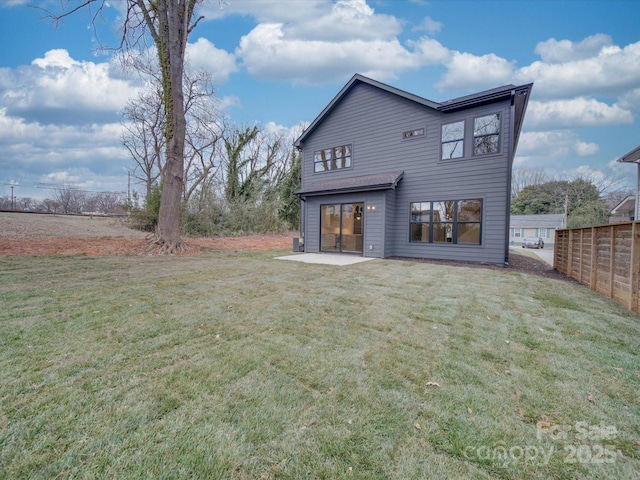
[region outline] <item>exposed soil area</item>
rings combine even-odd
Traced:
[[[75,254],[96,255],[124,254],[133,255],[145,254],[147,248],[146,233],[129,228],[123,219],[113,217],[55,215],[0,212],[0,256],[49,255],[71,255]],[[184,238],[187,247],[182,254],[198,254],[202,248],[213,249],[252,250],[286,249],[292,246],[291,235],[254,235],[250,236],[211,238]]]

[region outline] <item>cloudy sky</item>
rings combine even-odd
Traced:
[[[616,163],[616,159],[640,145],[640,0],[573,1],[307,0],[207,0],[198,13],[205,16],[191,36],[188,49],[189,66],[212,74],[220,106],[233,123],[286,129],[311,122],[356,72],[437,102],[502,85],[535,83],[517,154],[516,165],[545,168],[551,176],[568,175],[578,172],[619,178],[635,186],[635,167]],[[134,166],[120,142],[122,108],[141,86],[137,75],[122,70],[111,54],[96,47],[117,44],[123,0],[109,0],[102,16],[92,25],[92,12],[78,12],[55,28],[34,5],[55,9],[61,0],[0,0],[0,196],[9,196],[13,184],[15,196],[42,198],[52,195],[51,185],[72,185],[91,191],[127,191],[127,170]]]

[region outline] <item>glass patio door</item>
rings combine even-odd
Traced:
[[[343,204],[337,204],[321,205],[321,235],[320,250],[323,251],[347,253],[362,253],[363,249],[363,203],[347,203]]]

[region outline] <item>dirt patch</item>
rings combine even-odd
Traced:
[[[147,233],[129,228],[123,219],[111,217],[102,217],[32,214],[8,212],[0,212],[0,256],[51,255],[66,255],[83,254],[92,256],[117,254],[126,255],[136,255],[145,254],[147,243]],[[213,249],[254,250],[287,249],[292,245],[291,235],[255,235],[251,236],[216,238],[184,238],[187,246],[183,254],[198,254],[202,248]]]

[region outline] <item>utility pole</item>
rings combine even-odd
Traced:
[[[15,210],[14,191],[14,187],[15,186],[11,185],[11,200],[12,210]]]

